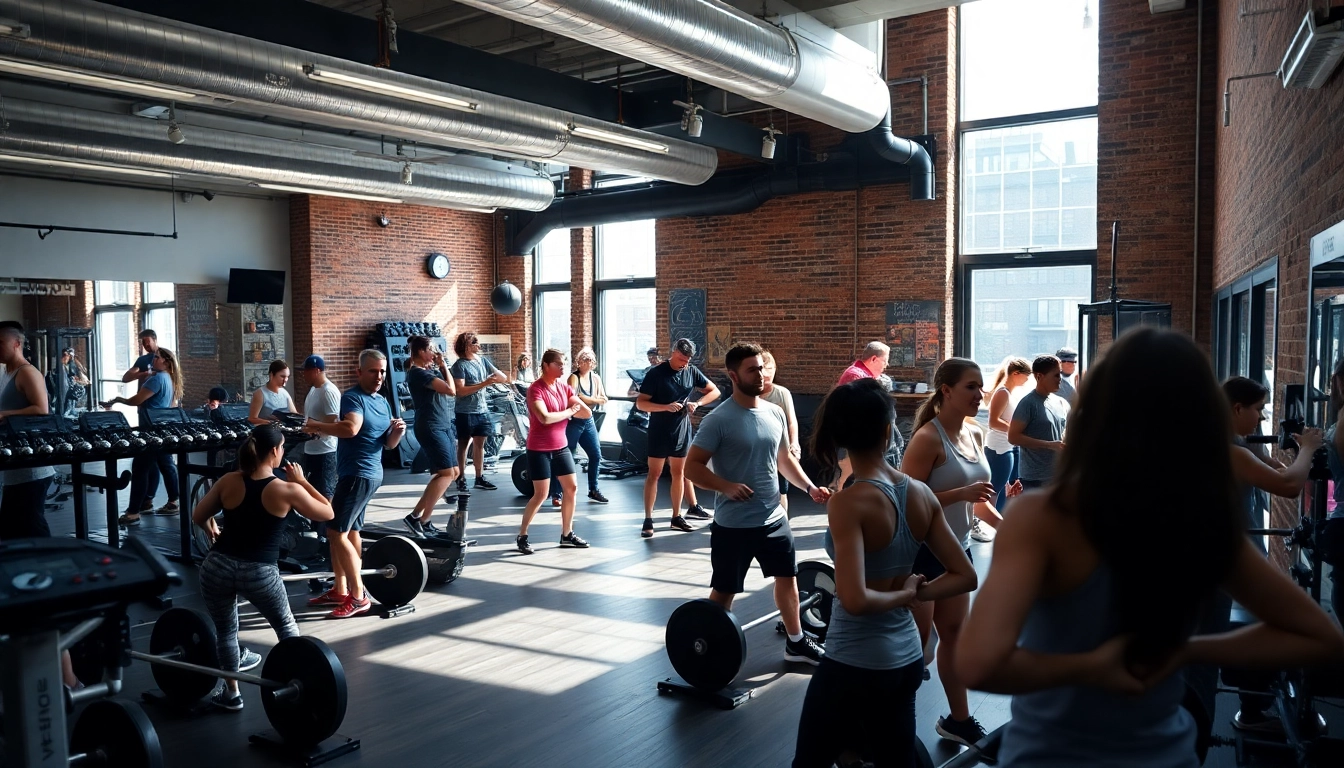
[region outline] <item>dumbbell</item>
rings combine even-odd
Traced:
[[[155,681],[170,699],[184,705],[192,705],[211,693],[222,678],[261,686],[264,710],[270,723],[286,742],[301,745],[317,744],[334,734],[344,719],[347,701],[347,687],[343,668],[338,658],[324,642],[311,637],[292,637],[281,640],[266,657],[260,676],[219,669],[215,629],[210,618],[190,609],[172,607],[156,621],[150,637],[150,653],[129,651],[130,658],[150,663]]]
[[[410,604],[424,589],[428,574],[427,560],[421,548],[409,539],[402,536],[387,536],[373,543],[363,554],[364,567],[359,573],[365,577],[365,586],[369,594],[386,608],[396,608]],[[299,574],[285,575],[280,578],[285,581],[308,581],[335,577],[334,572],[307,572]]]

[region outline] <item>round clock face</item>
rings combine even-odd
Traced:
[[[450,271],[450,262],[446,255],[439,253],[429,254],[427,261],[427,269],[430,275],[437,279],[443,279],[447,277]]]

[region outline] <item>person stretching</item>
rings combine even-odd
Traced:
[[[558,479],[563,491],[561,511],[562,527],[560,547],[586,548],[589,544],[572,531],[576,492],[575,463],[567,443],[566,428],[571,418],[591,419],[592,413],[570,386],[560,380],[565,371],[564,354],[556,349],[547,349],[543,355],[539,378],[529,386],[526,398],[530,423],[527,441],[528,475],[533,485],[533,495],[526,504],[516,542],[517,549],[524,554],[532,554],[533,550],[528,541],[528,527],[549,494],[552,478]]]
[[[411,355],[406,372],[407,383],[415,408],[414,433],[430,466],[431,478],[412,512],[402,522],[416,535],[437,535],[443,532],[431,521],[433,510],[460,472],[456,456],[453,414],[451,400],[457,393],[442,354],[426,336],[411,336],[408,342]]]

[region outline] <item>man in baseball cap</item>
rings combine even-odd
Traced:
[[[1072,405],[1079,377],[1075,375],[1077,367],[1078,353],[1076,349],[1067,346],[1059,349],[1055,355],[1060,360],[1061,380],[1060,387],[1057,393]]]
[[[302,377],[310,388],[305,399],[304,408],[305,416],[315,421],[334,423],[339,419],[341,391],[325,377],[325,361],[320,355],[312,354],[305,359],[301,367]],[[332,498],[337,480],[336,450],[337,438],[320,434],[305,443],[302,463],[305,474],[316,489],[328,499]]]

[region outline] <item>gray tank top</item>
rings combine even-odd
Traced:
[[[1174,674],[1146,694],[1136,698],[1112,694],[1091,686],[1068,686],[1013,696],[1010,720],[999,752],[999,766],[1063,767],[1078,766],[1196,768],[1199,764],[1194,750],[1195,722],[1183,707],[1184,677]],[[1079,653],[1091,650],[1116,634],[1111,612],[1098,607],[1109,605],[1112,579],[1108,566],[1099,565],[1087,580],[1073,592],[1052,598],[1038,598],[1031,609],[1019,640],[1020,646],[1041,653]]]
[[[15,385],[19,368],[0,387],[0,409],[5,411],[22,409],[32,405],[27,398]],[[16,485],[54,476],[54,470],[51,466],[42,467],[6,470],[3,473],[3,486]]]
[[[936,493],[963,487],[978,482],[990,482],[991,471],[986,461],[982,461],[983,451],[972,460],[964,457],[936,418],[929,422],[933,425],[941,438],[946,459],[942,465],[933,468],[926,483]],[[974,506],[969,502],[954,502],[944,506],[944,513],[952,532],[964,550],[970,546],[970,532]]]
[[[881,613],[857,616],[848,613],[837,598],[833,603],[832,615],[826,639],[826,654],[829,659],[857,668],[880,670],[899,668],[923,659],[923,649],[911,611],[903,607]],[[920,545],[914,538],[907,525],[905,512],[908,481],[894,485],[877,479],[858,480],[880,489],[892,504],[896,514],[896,531],[891,541],[882,549],[865,553],[865,579],[887,578],[909,573]],[[834,560],[835,550],[831,535],[828,529],[824,537],[825,551]]]
[[[285,389],[275,393],[263,386],[258,390],[262,393],[263,403],[261,408],[257,417],[265,419],[269,418],[274,411],[279,410],[288,410],[289,406],[289,402]]]

